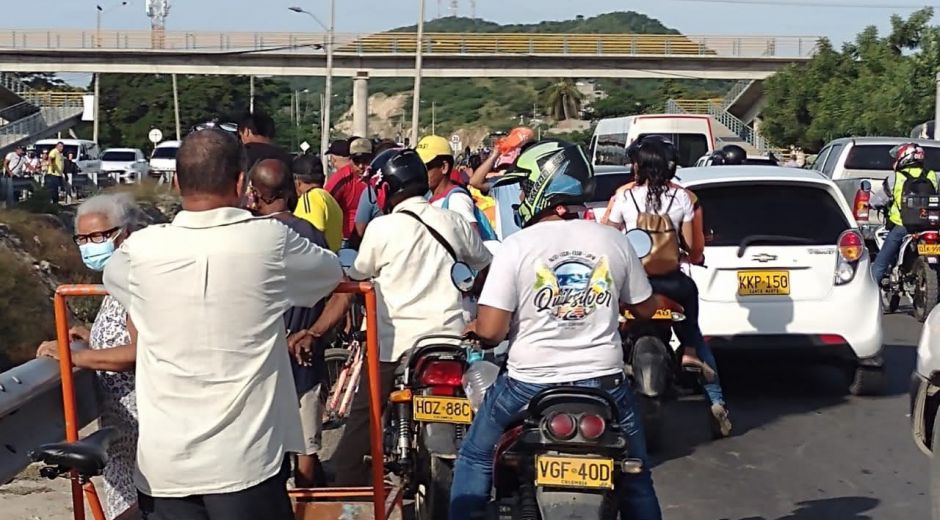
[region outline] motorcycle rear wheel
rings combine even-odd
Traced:
[[[639,395],[637,397],[639,412],[642,420],[648,453],[657,453],[662,449],[665,426],[665,421],[664,404],[661,396],[656,398]]]
[[[428,461],[427,474],[423,476],[416,487],[415,500],[415,519],[422,520],[445,519],[449,517],[450,491],[453,480],[453,460],[445,459],[429,454],[425,452],[420,460],[422,462]]]
[[[915,284],[913,297],[914,317],[919,321],[923,323],[937,303],[940,296],[940,283],[937,272],[924,258],[918,258],[915,262],[913,268],[915,279]]]

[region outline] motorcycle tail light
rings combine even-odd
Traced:
[[[919,240],[925,243],[932,244],[937,243],[940,238],[940,233],[933,231],[930,231],[919,234]]]
[[[422,385],[429,386],[445,386],[460,387],[462,384],[463,368],[463,362],[452,360],[433,360],[425,363],[420,371],[419,381]]]
[[[601,437],[604,433],[606,429],[606,422],[602,417],[592,414],[586,414],[581,417],[579,423],[579,429],[582,437],[588,440],[595,440]]]
[[[430,386],[430,394],[437,396],[456,396],[456,389],[454,386],[440,385]]]
[[[557,413],[549,418],[546,422],[546,428],[549,434],[556,439],[561,440],[566,440],[570,439],[575,435],[577,428],[575,420],[571,415],[563,413]]]
[[[583,214],[583,215],[582,219],[592,221],[596,220],[596,216],[593,210],[594,209],[587,209]]]

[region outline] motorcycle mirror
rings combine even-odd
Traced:
[[[644,258],[650,254],[652,247],[652,238],[647,231],[639,229],[633,229],[626,233],[626,238],[630,243],[639,258]]]
[[[871,182],[868,180],[862,180],[860,184],[860,189],[865,192],[870,192],[871,190]]]
[[[473,271],[466,263],[460,262],[456,262],[451,269],[451,278],[454,285],[457,289],[463,293],[469,292],[473,287],[476,277],[475,273]]]
[[[356,250],[348,248],[344,248],[339,250],[337,255],[341,266],[345,269],[350,268],[353,264],[358,254]]]

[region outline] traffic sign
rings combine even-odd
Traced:
[[[452,151],[456,156],[462,148],[462,142],[460,136],[456,134],[453,134],[450,139],[450,144]]]
[[[148,137],[153,144],[157,144],[162,141],[163,137],[162,132],[158,129],[154,128],[149,132]]]
[[[299,146],[299,147],[305,154],[311,147],[311,146],[308,142],[304,141]]]
[[[461,142],[461,137],[457,134],[453,134],[450,139],[450,142],[454,144],[458,144],[458,146]]]

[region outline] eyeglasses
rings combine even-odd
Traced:
[[[73,235],[73,239],[76,244],[80,246],[89,243],[103,243],[112,238],[123,228],[120,227],[115,227],[104,231],[85,234],[77,234]]]

